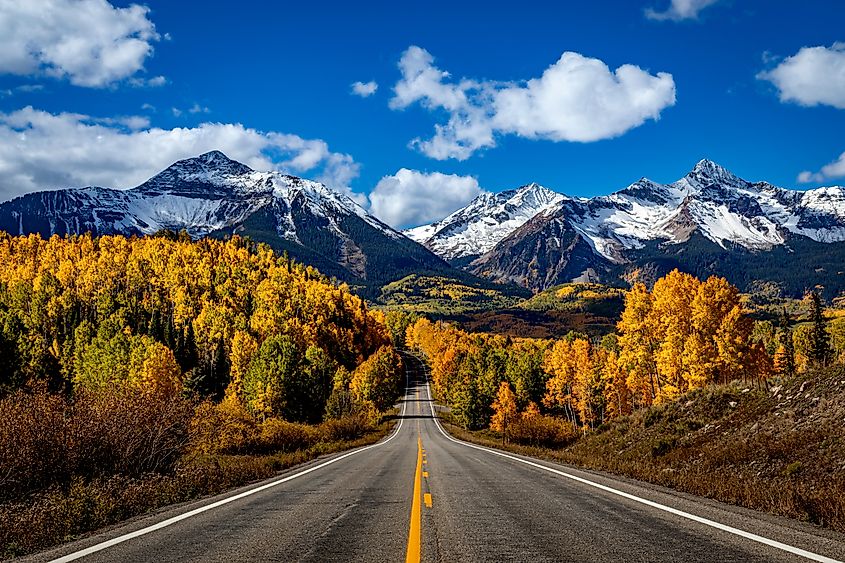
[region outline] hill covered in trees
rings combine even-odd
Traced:
[[[238,484],[368,435],[399,396],[402,368],[383,314],[372,310],[345,286],[333,284],[313,268],[276,255],[270,248],[235,236],[226,242],[173,235],[140,238],[119,236],[15,237],[0,234],[0,453],[0,548],[12,553],[23,552],[120,519],[158,505]]]
[[[808,297],[809,314],[799,322],[787,317],[776,323],[769,320],[755,321],[748,313],[738,289],[723,278],[713,277],[703,281],[676,270],[656,282],[651,290],[640,283],[624,294],[624,307],[614,332],[603,336],[572,332],[555,339],[514,338],[501,335],[467,332],[450,323],[418,319],[407,328],[406,344],[426,358],[431,368],[433,390],[438,399],[450,407],[457,422],[468,429],[486,428],[491,422],[503,383],[512,391],[515,411],[547,415],[568,423],[573,429],[597,427],[609,421],[655,405],[671,403],[684,394],[708,386],[739,381],[750,387],[766,387],[770,382],[839,360],[845,353],[845,318],[826,319],[820,296],[815,293]]]

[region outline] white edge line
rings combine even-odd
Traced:
[[[402,427],[407,408],[407,396],[408,382],[406,373],[406,391],[403,397],[403,404],[402,415],[397,426],[393,432],[386,440],[354,450],[310,468],[238,494],[192,510],[138,530],[120,536],[58,558],[51,561],[51,563],[63,563],[76,560],[106,549],[127,541],[150,533],[169,526],[186,519],[287,482],[310,473],[367,450],[385,445],[397,436]]]
[[[473,444],[457,439],[448,434],[440,424],[434,409],[433,401],[428,381],[426,381],[426,388],[432,416],[439,431],[449,440],[467,447],[483,451],[552,473],[583,484],[651,507],[687,519],[772,547],[815,561],[827,563],[843,563],[837,560],[776,541],[677,509],[627,493],[599,483],[556,469],[502,452]]]

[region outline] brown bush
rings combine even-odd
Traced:
[[[138,476],[145,473],[164,473],[172,470],[188,444],[188,426],[194,408],[190,402],[177,396],[153,395],[130,388],[115,388],[105,392],[79,391],[72,400],[42,391],[30,393],[19,391],[0,400],[0,497],[0,501],[18,497],[29,492],[55,486],[68,487],[74,477],[85,478],[113,475]]]
[[[356,414],[337,419],[330,419],[322,423],[319,427],[323,440],[329,442],[354,440],[361,437],[373,430],[373,425],[368,414]]]
[[[577,435],[569,422],[550,416],[535,415],[537,416],[524,416],[510,425],[507,430],[508,439],[512,442],[517,444],[548,448],[559,448],[567,445],[574,441]]]
[[[219,405],[207,400],[198,406],[190,424],[191,447],[194,452],[202,454],[243,454],[252,452],[260,448],[259,426],[254,419],[238,401],[231,398],[225,398]]]
[[[311,426],[304,424],[288,422],[275,418],[270,418],[262,424],[260,436],[262,448],[269,452],[289,452],[310,447],[320,440],[320,431]]]

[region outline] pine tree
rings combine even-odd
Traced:
[[[781,376],[788,378],[793,376],[796,370],[794,346],[793,344],[792,333],[789,329],[785,328],[779,332],[778,339],[778,347],[773,359],[774,365],[774,372]]]
[[[810,341],[809,359],[814,365],[821,366],[827,365],[830,361],[832,355],[829,336],[823,314],[823,308],[821,298],[818,292],[814,290],[811,294],[811,308],[812,330],[810,335],[811,343]]]

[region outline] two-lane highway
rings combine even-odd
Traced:
[[[408,355],[408,384],[395,432],[379,444],[327,457],[288,471],[273,479],[221,496],[171,508],[30,558],[34,560],[147,561],[512,561],[767,561],[845,560],[845,537],[796,522],[668,491],[661,488],[512,455],[457,441],[447,435],[434,417],[423,365]]]

